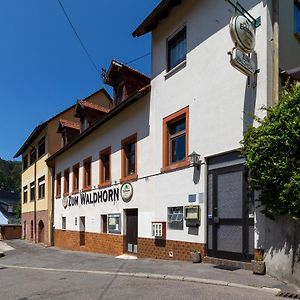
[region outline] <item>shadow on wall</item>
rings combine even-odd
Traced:
[[[257,224],[257,230],[259,234],[258,248],[263,248],[265,251],[265,259],[267,267],[267,272],[281,279],[287,280],[300,286],[300,221],[289,220],[286,216],[278,217],[275,221],[266,218],[264,222]]]
[[[244,100],[243,125],[243,132],[245,133],[248,129],[248,128],[253,126],[254,122],[253,116],[255,113],[256,102],[257,92],[257,80],[258,74],[254,75],[256,76],[248,77],[247,80],[245,88]],[[257,55],[256,53],[252,53],[251,57],[256,64],[257,66]]]

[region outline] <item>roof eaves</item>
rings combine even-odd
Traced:
[[[157,25],[159,21],[167,17],[172,8],[177,5],[181,3],[181,0],[162,0],[154,9],[144,20],[135,30],[132,34],[134,37],[138,37],[143,35],[153,30]]]
[[[61,154],[78,142],[93,131],[100,126],[105,123],[119,113],[146,94],[150,91],[151,87],[151,85],[149,84],[138,91],[133,95],[123,101],[109,112],[104,118],[99,120],[93,125],[81,133],[76,139],[65,146],[59,150],[47,159],[46,162],[48,164]]]

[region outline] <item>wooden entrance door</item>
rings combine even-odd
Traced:
[[[138,209],[130,209],[126,210],[126,239],[127,251],[130,253],[137,253],[138,235]]]

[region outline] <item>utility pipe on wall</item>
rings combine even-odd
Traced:
[[[273,86],[272,105],[275,105],[279,100],[279,0],[273,0],[272,3],[272,11],[273,33],[273,45],[272,43],[273,51]]]

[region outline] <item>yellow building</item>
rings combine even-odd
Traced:
[[[52,171],[45,162],[47,158],[58,150],[67,143],[71,142],[80,132],[80,121],[75,115],[75,109],[76,105],[74,105],[41,124],[35,128],[24,143],[17,152],[14,157],[22,156],[23,167],[22,172],[21,185],[22,195],[21,199],[22,207],[22,236],[26,239],[38,243],[49,245],[53,244],[52,226],[53,222],[53,180]],[[109,110],[112,105],[112,101],[108,93],[103,88],[93,94],[78,102],[92,103],[100,105]],[[63,134],[64,129],[66,134]]]

